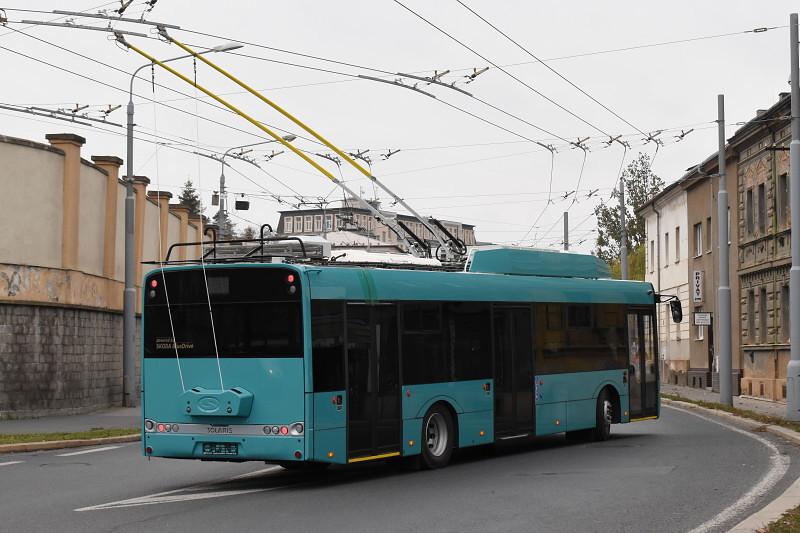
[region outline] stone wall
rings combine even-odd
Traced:
[[[73,414],[122,404],[122,314],[114,312],[55,306],[8,304],[0,304],[0,418],[32,417],[53,414]],[[136,390],[139,391],[139,360],[137,356]]]

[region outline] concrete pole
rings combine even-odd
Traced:
[[[794,340],[791,344],[791,357],[787,367],[787,419],[796,421],[800,419],[800,81],[798,49],[798,14],[794,13],[790,15],[791,100],[790,184],[791,214],[791,244],[792,264],[790,272],[790,338]]]
[[[135,360],[136,326],[135,310],[136,306],[136,286],[135,277],[136,269],[134,229],[135,225],[135,209],[133,151],[134,106],[131,90],[127,107],[127,149],[126,160],[127,170],[125,178],[126,193],[125,202],[124,278],[123,307],[123,407],[136,407],[138,396],[135,390]],[[133,83],[133,76],[131,82],[131,87]]]
[[[719,278],[717,296],[717,304],[718,344],[717,342],[720,402],[725,405],[732,406],[732,360],[731,345],[732,341],[731,318],[731,297],[729,265],[728,206],[728,197],[726,177],[726,158],[725,147],[726,143],[724,109],[724,95],[720,94],[718,98],[718,149],[719,187],[717,197],[718,219],[718,244]]]
[[[563,217],[563,232],[564,236],[563,241],[564,251],[569,251],[569,237],[568,233],[569,229],[568,215],[568,211],[565,211]]]
[[[224,158],[223,156],[222,165],[222,169],[220,177],[219,192],[219,216],[217,222],[220,228],[220,238],[224,239],[232,237],[226,234],[227,228],[226,198],[225,181],[224,169],[225,165]]]
[[[628,264],[627,237],[626,216],[625,200],[624,197],[625,192],[624,187],[624,179],[620,178],[619,183],[620,217],[621,228],[620,251],[621,279],[625,280],[629,279]]]

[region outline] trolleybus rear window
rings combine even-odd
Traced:
[[[166,279],[159,273],[148,277],[146,284],[144,323],[144,357],[173,357],[177,355],[183,357],[231,357],[303,357],[301,301],[299,275],[291,270],[256,268],[227,268],[223,269],[207,269],[205,278],[202,269],[166,272]]]

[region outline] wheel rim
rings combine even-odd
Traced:
[[[603,406],[603,417],[606,425],[611,425],[613,418],[613,407],[610,401],[604,399]]]
[[[448,440],[448,432],[447,425],[443,416],[439,413],[434,413],[428,419],[425,430],[427,448],[430,454],[437,457],[441,456],[446,451]]]

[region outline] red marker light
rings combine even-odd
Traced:
[[[280,430],[280,434],[283,435],[287,435],[288,433],[288,427],[286,426],[281,426]]]
[[[301,459],[302,457],[302,453],[300,451],[296,451],[295,450],[294,455],[296,459]]]
[[[163,432],[165,431],[165,427],[164,424],[158,424],[157,427],[157,431],[159,432]]]
[[[294,274],[289,274],[286,279],[288,283],[293,283],[295,282],[295,278]]]
[[[156,279],[152,279],[150,283],[150,284],[152,288],[156,288],[158,285],[158,281]]]

